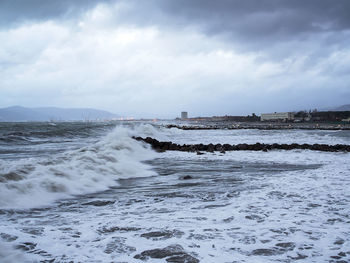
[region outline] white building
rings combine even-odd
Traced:
[[[182,113],[181,111],[181,119],[187,119],[188,117],[188,112],[183,111]]]
[[[286,112],[280,113],[274,112],[276,113],[271,113],[261,114],[261,121],[289,121],[294,120],[294,114],[290,112]]]

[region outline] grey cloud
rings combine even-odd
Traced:
[[[284,36],[289,36],[295,34],[315,32],[334,31],[350,29],[350,1],[344,0],[335,1],[331,0],[312,0],[306,1],[302,0],[284,1],[258,0],[243,1],[237,0],[223,0],[219,1],[203,0],[194,0],[188,1],[184,0],[172,1],[157,1],[163,11],[172,16],[181,18],[190,23],[199,23],[203,25],[208,33],[215,34],[223,33],[235,36],[238,34],[246,37],[275,35]]]
[[[37,106],[38,101],[60,106],[95,106],[115,111],[115,105],[132,114],[163,112],[164,116],[173,116],[174,110],[178,112],[185,109],[195,115],[260,113],[273,110],[280,111],[347,104],[349,99],[350,23],[350,1],[346,0],[270,0],[146,0],[50,0],[0,0],[0,36],[3,61],[0,65],[3,105],[20,104]],[[121,29],[125,26],[126,31],[151,32],[152,37],[139,37],[136,42],[123,44],[110,37],[120,34],[114,29]],[[41,22],[48,20],[59,20],[52,23],[36,23],[9,31],[1,29],[15,26],[28,21]],[[86,13],[100,3],[105,4],[95,12]],[[95,43],[101,36],[101,46]],[[235,54],[231,59],[223,57]],[[221,58],[216,52],[223,54]]]
[[[29,21],[39,21],[71,17],[81,13],[87,10],[92,8],[99,3],[108,2],[112,2],[109,0],[0,0],[0,27],[8,27],[20,24],[21,23]]]
[[[151,0],[147,1],[139,0],[66,0],[53,1],[41,0],[1,0],[0,5],[0,24],[4,26],[31,20],[44,20],[71,17],[76,16],[100,3],[121,3],[128,7],[118,13],[117,23],[122,23],[142,25],[151,25],[171,27],[195,27],[208,35],[220,35],[231,41],[250,41],[249,45],[257,47],[254,41],[259,41],[259,45],[273,41],[287,41],[298,38],[300,39],[312,37],[312,33],[320,33],[350,30],[350,1],[346,0],[295,0],[291,1],[287,0],[276,1],[272,0],[222,0],[218,1],[208,0]]]
[[[206,0],[151,0],[147,1],[135,0],[119,0],[118,3],[123,3],[129,6],[118,13],[116,24],[135,24],[139,26],[150,26],[155,25],[161,28],[165,27],[175,30],[185,28],[191,28],[210,37],[217,37],[229,44],[237,51],[264,51],[268,57],[279,60],[287,56],[292,56],[304,53],[310,56],[326,55],[336,50],[349,48],[350,17],[350,1],[346,0],[295,0],[291,1],[287,0],[276,1],[272,0],[222,0],[218,1]]]

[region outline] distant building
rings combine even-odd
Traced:
[[[184,111],[182,112],[181,113],[181,119],[188,119],[188,112]]]
[[[290,112],[287,112],[279,113],[276,112],[274,113],[261,114],[261,121],[290,121],[294,120],[294,114]]]

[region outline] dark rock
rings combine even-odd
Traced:
[[[134,256],[135,259],[147,260],[149,258],[159,258],[159,259],[172,256],[181,255],[186,255],[182,246],[177,244],[173,245],[171,245],[164,248],[158,249],[147,250],[142,252],[141,253]]]
[[[233,216],[223,219],[223,222],[228,223],[232,221],[233,219],[234,221],[234,217]]]
[[[17,249],[20,249],[26,251],[33,250],[36,246],[37,244],[29,242],[26,242],[22,243],[16,246]]]
[[[248,145],[246,144],[238,144],[237,146],[239,150],[248,150]]]
[[[195,258],[190,255],[186,254],[182,254],[184,255],[179,255],[171,257],[166,259],[167,262],[176,263],[198,263],[199,261],[199,260]]]
[[[216,144],[215,147],[216,152],[217,151],[221,151],[224,150],[222,145],[220,144]]]
[[[260,143],[255,143],[257,144],[253,145],[253,150],[257,151],[262,150],[263,150],[264,146]]]
[[[187,145],[183,145],[179,147],[179,150],[182,151],[189,151],[189,147]]]
[[[186,180],[193,179],[193,177],[189,175],[186,175],[180,179]]]
[[[343,257],[339,256],[335,255],[337,256],[330,256],[331,258],[336,259],[341,259]]]
[[[149,137],[145,138],[139,137],[133,137],[134,139],[139,141],[143,141],[151,145],[155,150],[159,152],[163,152],[167,150],[176,150],[180,151],[193,152],[206,151],[210,152],[219,151],[223,153],[226,151],[247,150],[256,151],[266,151],[275,149],[278,150],[291,150],[295,149],[323,151],[328,152],[335,152],[339,151],[350,152],[350,145],[336,144],[338,145],[314,144],[299,144],[295,143],[289,144],[263,144],[259,143],[251,144],[239,144],[235,145],[223,144],[224,145],[218,144],[214,145],[211,143],[207,145],[200,144],[186,145],[188,144],[181,145],[175,144],[171,142],[161,142],[153,138]]]
[[[271,149],[280,149],[279,144],[275,143],[271,145]]]
[[[299,144],[295,143],[293,143],[289,146],[291,146],[291,148],[295,149],[299,149],[300,148]]]
[[[256,249],[254,250],[253,250],[251,254],[257,256],[255,255],[260,256],[271,256],[276,255],[281,253],[278,250],[274,249]]]
[[[345,257],[346,255],[346,253],[344,252],[339,252],[338,255],[342,257]]]
[[[124,233],[128,232],[137,231],[141,230],[141,228],[133,227],[119,227],[115,226],[113,227],[103,227],[98,230],[97,231],[101,234],[109,234],[115,232],[119,232]]]
[[[302,144],[301,146],[300,144],[300,149],[305,149],[303,150],[308,149],[309,149],[309,145],[307,144]]]
[[[230,151],[232,148],[230,144],[223,144],[223,150],[228,151]]]
[[[289,149],[289,145],[287,144],[281,144],[279,145],[280,149],[287,150]]]
[[[110,201],[104,200],[106,201],[100,200],[97,200],[95,201],[88,202],[86,203],[81,204],[84,205],[101,206],[105,206],[108,205],[113,204],[116,202],[114,201]]]
[[[11,173],[3,174],[0,176],[0,182],[14,181],[18,181],[24,178],[20,175],[13,172],[9,172]]]
[[[170,142],[164,142],[163,147],[162,145],[162,150],[167,151],[165,150],[169,150],[170,146],[172,143]]]
[[[284,243],[278,243],[274,246],[280,247],[278,248],[283,248],[285,250],[293,250],[295,248],[295,244],[292,242],[286,242]]]
[[[179,148],[180,147],[176,144],[172,143],[169,147],[169,150],[178,150]]]
[[[196,152],[197,150],[196,146],[194,145],[190,145],[189,147],[188,145],[188,150],[191,152]]]
[[[209,152],[214,152],[215,148],[216,147],[212,144],[209,144],[207,150]]]
[[[337,239],[334,243],[336,245],[340,245],[344,244],[345,240],[344,242],[344,239],[338,238]]]
[[[197,153],[196,151],[197,155],[203,155],[204,153],[197,151]]]
[[[239,149],[240,148],[236,145],[231,145],[231,150],[234,151],[238,151]]]
[[[263,222],[264,220],[264,218],[263,217],[258,215],[252,214],[253,215],[248,215],[244,217],[247,219],[252,220],[256,220],[258,222]]]

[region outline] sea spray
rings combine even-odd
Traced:
[[[28,208],[47,205],[58,199],[65,198],[75,195],[90,193],[105,190],[112,186],[118,184],[116,180],[134,177],[147,177],[155,174],[147,165],[141,162],[154,157],[154,152],[149,147],[140,142],[134,140],[130,137],[139,131],[146,130],[146,134],[152,133],[152,127],[144,126],[138,126],[135,128],[117,127],[111,132],[92,145],[88,145],[75,150],[68,151],[58,155],[50,156],[46,158],[35,158],[9,161],[1,160],[0,173],[0,208]]]

